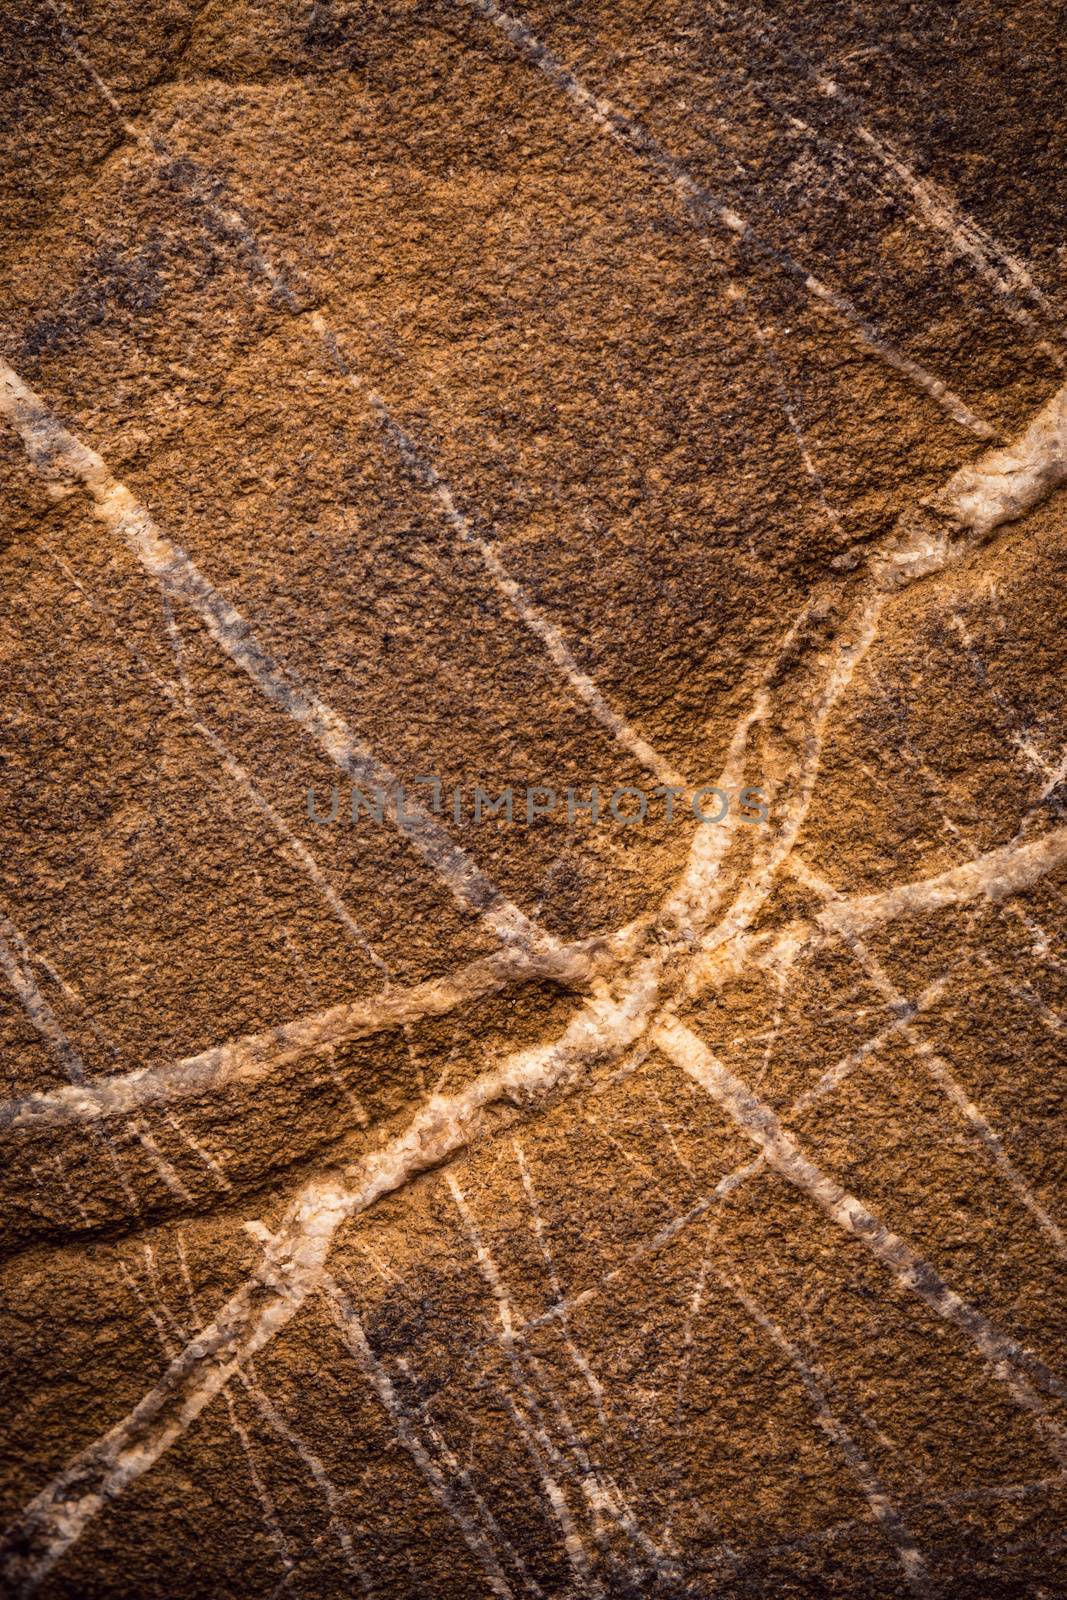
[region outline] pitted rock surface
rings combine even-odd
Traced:
[[[6,9],[0,205],[0,679],[3,777],[0,857],[2,1593],[99,1599],[798,1596],[1051,1600],[1067,1591],[1067,1142],[1065,1061],[1067,410],[1062,17],[1030,2],[725,4],[360,0],[46,0]]]

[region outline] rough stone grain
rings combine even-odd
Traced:
[[[95,1600],[735,1597],[1050,1599],[1067,1593],[1067,1124],[1064,1120],[1067,480],[1063,14],[1026,0],[748,2],[370,0],[4,0],[0,174],[0,994],[2,1593]],[[565,792],[678,789],[636,825],[566,814]],[[353,784],[389,790],[382,821],[345,822]],[[473,786],[516,789],[516,816],[472,817]],[[691,796],[717,783],[731,800],[725,823],[698,825]],[[527,786],[555,789],[556,808],[526,820]],[[397,826],[395,784],[425,809]]]

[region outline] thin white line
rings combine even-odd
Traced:
[[[775,35],[759,25],[750,11],[746,19],[747,27],[791,66],[796,64],[823,97],[831,99],[847,113],[854,133],[865,144],[893,180],[911,198],[922,221],[948,241],[957,256],[969,260],[980,276],[1002,296],[1009,314],[1040,333],[1035,317],[1018,301],[1024,296],[1045,314],[1053,314],[1048,299],[1036,285],[1027,266],[962,207],[957,197],[932,179],[920,178],[890,141],[877,137],[862,119],[864,115],[854,96],[846,92],[835,79],[812,64],[785,29],[788,42],[784,47]],[[1061,352],[1044,342],[1037,346],[1062,366]],[[819,139],[823,137],[794,116],[787,120]],[[846,153],[836,141],[832,147],[840,154]],[[765,11],[760,9],[766,23],[770,21]]]
[[[690,955],[719,890],[717,880],[723,847],[710,846],[699,831],[682,880],[661,907],[661,942],[651,954],[636,955],[620,999],[596,992],[554,1043],[518,1053],[450,1099],[434,1097],[399,1138],[364,1163],[356,1190],[340,1180],[308,1183],[299,1193],[256,1274],[232,1297],[200,1340],[181,1353],[155,1389],[109,1431],[77,1455],[25,1508],[6,1538],[6,1567],[21,1592],[31,1592],[100,1510],[154,1464],[220,1390],[244,1357],[262,1347],[289,1321],[319,1280],[334,1233],[343,1220],[464,1148],[482,1128],[487,1108],[537,1102],[571,1082],[595,1061],[617,1057],[647,1034],[659,1002],[666,963],[672,954]],[[926,545],[920,538],[912,549],[893,544],[884,572],[872,563],[874,584],[887,587],[942,568],[954,553],[946,539]],[[726,771],[740,767],[750,729],[768,712],[772,662],[751,707],[734,730]],[[1016,1400],[1045,1424],[1041,1403],[1020,1373],[1001,1371]],[[689,1219],[675,1219],[652,1246],[671,1238]],[[780,659],[808,611],[807,605],[781,645]],[[1045,866],[1030,860],[1028,882]],[[898,908],[906,914],[918,900],[914,894]],[[965,886],[955,883],[950,898],[958,899]]]
[[[412,1457],[435,1499],[456,1523],[464,1540],[487,1576],[491,1591],[505,1600],[514,1600],[514,1594],[495,1552],[430,1456],[401,1404],[388,1374],[371,1349],[355,1307],[330,1276],[326,1275],[321,1286],[334,1320],[349,1351],[368,1380],[396,1430],[400,1442]]]
[[[605,699],[593,679],[579,667],[560,629],[543,615],[507,571],[493,547],[475,532],[456,506],[450,490],[402,427],[397,423],[380,397],[352,370],[342,355],[337,337],[316,310],[309,321],[343,376],[370,406],[409,469],[435,493],[451,526],[480,556],[499,592],[506,597],[526,627],[540,639],[552,661],[613,737],[664,784],[685,790],[684,780]],[[271,292],[293,310],[298,308],[284,271],[273,264],[241,216],[198,185],[193,192],[204,207],[212,213],[228,234],[237,239],[271,287]],[[118,100],[77,43],[58,6],[49,0],[52,11],[58,17],[67,48],[90,77],[107,104],[118,114],[125,132],[149,157],[158,162],[165,152],[147,132],[125,118]],[[795,419],[789,409],[790,425],[797,431]],[[802,444],[805,463],[810,461]]]
[[[917,1594],[928,1596],[932,1591],[928,1570],[922,1554],[883,1484],[851,1434],[835,1414],[828,1398],[826,1377],[803,1353],[759,1303],[729,1274],[712,1266],[712,1274],[737,1300],[793,1365],[812,1404],[818,1424],[843,1454],[865,1497],[882,1531],[895,1550],[910,1588]]]
[[[474,960],[449,975],[365,1000],[348,1001],[280,1024],[261,1033],[246,1035],[179,1060],[27,1094],[0,1104],[0,1129],[59,1125],[121,1115],[152,1105],[214,1093],[234,1084],[253,1084],[290,1062],[415,1022],[444,1015],[464,1004],[543,974],[540,962],[512,951]],[[570,954],[572,982],[589,979],[595,969],[600,941],[592,940],[561,948],[561,954]]]
[[[995,902],[1020,892],[1067,859],[1067,825],[1063,825],[1025,843],[1015,840],[932,877],[869,894],[840,897],[823,908],[814,919],[821,928],[832,933],[859,935],[896,917],[923,914],[986,896]]]
[[[525,23],[490,0],[464,0],[470,8],[501,30],[523,56],[569,97],[602,131],[668,181],[699,226],[709,216],[730,234],[772,259],[788,276],[800,283],[812,299],[837,313],[858,336],[864,345],[936,402],[956,423],[982,438],[991,438],[995,431],[940,380],[885,340],[846,296],[830,288],[785,251],[765,242],[746,219],[696,182],[677,158],[664,148],[640,123],[588,88],[556,58]]]
[[[561,674],[605,730],[663,785],[689,792],[685,778],[649,744],[631,724],[607,702],[594,680],[578,664],[560,629],[542,613],[508,571],[494,547],[473,529],[467,517],[457,508],[451,490],[373,391],[368,399],[409,470],[433,491],[452,530],[477,553],[499,593],[505,597],[528,630],[538,638]],[[345,367],[346,375],[357,389],[363,387]]]
[[[240,612],[215,589],[186,554],[164,534],[128,489],[113,477],[102,459],[66,430],[10,367],[0,360],[0,410],[20,435],[33,470],[60,491],[81,483],[91,495],[96,515],[131,548],[146,572],[158,582],[164,594],[192,609],[219,647],[247,674],[260,691],[309,735],[336,766],[360,788],[378,788],[398,800],[400,781],[355,737],[345,720],[322,700],[306,691],[269,656]],[[432,817],[409,800],[403,834],[443,880],[461,905],[477,912],[503,942],[527,949],[551,950],[556,943],[495,888],[462,849]]]
[[[769,1165],[818,1205],[841,1229],[859,1242],[892,1273],[895,1280],[929,1306],[937,1315],[963,1332],[1021,1408],[1030,1413],[1057,1460],[1067,1467],[1067,1434],[1047,1413],[1027,1374],[1051,1394],[1067,1400],[1067,1386],[1021,1345],[1006,1336],[943,1281],[936,1270],[862,1203],[819,1169],[781,1125],[777,1116],[684,1025],[674,1019],[656,1024],[651,1036],[668,1057],[705,1088],[732,1120],[757,1145]]]
[[[495,1265],[453,1173],[448,1172],[445,1179],[462,1219],[480,1271],[494,1298],[500,1323],[500,1344],[510,1363],[519,1389],[535,1418],[532,1424],[514,1400],[509,1407],[519,1432],[538,1471],[547,1501],[560,1526],[565,1550],[576,1580],[582,1588],[596,1595],[604,1594],[594,1575],[591,1561],[562,1490],[549,1468],[549,1463],[564,1465],[540,1418],[538,1405],[530,1390],[515,1352],[511,1306]],[[603,1490],[597,1481],[589,1482],[585,1473],[578,1478],[594,1516],[594,1531],[598,1531]]]

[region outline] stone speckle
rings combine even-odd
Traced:
[[[0,45],[8,133],[0,153],[0,840],[2,1593],[56,1600],[314,1596],[422,1600],[942,1595],[957,1600],[1047,1600],[1067,1590],[1067,1139],[1064,1112],[1067,844],[1063,615],[1067,606],[1063,62],[1056,15],[1028,2],[699,5],[477,0],[47,1],[9,9]],[[592,787],[680,791],[633,826],[565,809]],[[546,814],[472,817],[473,785],[556,790]],[[353,784],[389,790],[384,817],[345,822]],[[725,823],[696,825],[692,796],[715,785],[729,798]]]

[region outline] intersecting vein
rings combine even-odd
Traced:
[[[348,1001],[209,1048],[191,1056],[153,1066],[38,1091],[0,1103],[0,1130],[65,1125],[127,1114],[145,1106],[211,1094],[233,1086],[255,1084],[287,1064],[411,1023],[438,1017],[524,981],[561,975],[558,962],[542,963],[514,950],[474,960],[446,975],[405,988],[394,988],[368,999]],[[610,942],[593,939],[559,947],[570,963],[569,979],[578,987],[589,981]]]
[[[996,904],[1028,888],[1067,861],[1067,824],[1027,841],[1017,838],[943,872],[880,891],[842,896],[810,918],[796,917],[784,925],[755,934],[727,919],[701,941],[701,948],[685,976],[685,991],[691,998],[699,997],[725,976],[753,968],[775,970],[793,963],[803,951],[813,954],[827,939],[865,933],[897,919],[929,915],[952,906],[984,898]]]
[[[153,1102],[203,1094],[237,1082],[253,1082],[295,1058],[447,1011],[529,976],[554,974],[556,964],[525,961],[520,954],[506,952],[470,963],[451,975],[365,1001],[346,1002],[256,1035],[246,1036],[179,1061],[38,1093],[0,1104],[0,1128],[62,1123],[119,1114]],[[934,876],[865,895],[842,896],[824,908],[811,923],[792,922],[784,930],[759,936],[764,950],[788,952],[815,934],[862,933],[899,917],[927,914],[984,895],[998,901],[1020,891],[1067,859],[1066,824],[1028,842],[1012,841]],[[731,953],[728,938],[693,966],[688,984],[696,993]],[[589,974],[598,940],[558,947],[559,956],[569,956],[575,981]],[[731,936],[749,957],[753,946],[745,941],[743,929],[731,924]]]
[[[565,1309],[565,1299],[546,1231],[536,1191],[522,1145],[516,1139],[514,1146],[523,1187],[530,1209],[533,1228],[545,1265],[553,1295],[553,1304],[560,1307],[560,1323],[565,1347],[573,1363],[584,1379],[592,1398],[604,1435],[610,1431],[603,1386],[574,1338]]]
[[[539,1100],[571,1080],[590,1058],[640,1034],[656,992],[646,983],[619,1002],[601,994],[573,1019],[559,1041],[518,1053],[450,1099],[435,1097],[417,1114],[406,1132],[361,1163],[349,1176],[329,1176],[306,1183],[292,1203],[280,1227],[268,1240],[259,1267],[218,1312],[212,1322],[176,1357],[158,1383],[126,1417],[83,1450],[28,1505],[0,1545],[0,1562],[18,1593],[31,1594],[90,1521],[159,1459],[221,1390],[242,1365],[286,1326],[318,1285],[333,1238],[343,1222],[465,1147],[495,1111],[494,1127],[508,1120],[499,1108]]]
[[[845,1190],[818,1167],[784,1129],[772,1109],[753,1095],[744,1082],[724,1066],[689,1028],[674,1019],[655,1025],[651,1037],[667,1056],[701,1085],[742,1131],[754,1142],[770,1166],[811,1200],[841,1229],[862,1244],[892,1275],[901,1286],[921,1299],[936,1315],[958,1328],[969,1340],[1019,1407],[1029,1413],[1058,1462],[1067,1467],[1067,1431],[1051,1416],[1031,1382],[1055,1398],[1067,1401],[1067,1384],[1015,1340],[1001,1333],[988,1318],[951,1289],[934,1269],[903,1238],[888,1228],[859,1198]]]
[[[567,1470],[565,1461],[547,1431],[539,1403],[530,1386],[515,1349],[511,1305],[494,1262],[487,1249],[455,1177],[450,1172],[445,1177],[463,1220],[480,1270],[496,1303],[500,1325],[499,1342],[511,1369],[518,1396],[504,1396],[511,1416],[538,1472],[547,1501],[560,1526],[563,1545],[578,1585],[585,1591],[603,1597],[604,1591],[593,1573],[593,1565],[569,1505],[552,1468]],[[595,1536],[601,1536],[601,1500],[603,1489],[593,1474],[579,1470],[578,1483],[593,1512]]]
[[[437,1459],[420,1436],[409,1407],[399,1395],[383,1363],[371,1346],[349,1288],[326,1274],[322,1290],[344,1342],[366,1376],[396,1430],[398,1438],[426,1480],[434,1498],[454,1520],[470,1550],[486,1572],[493,1593],[513,1593],[495,1550],[499,1546],[515,1569],[525,1590],[537,1598],[543,1591],[529,1573],[526,1565],[470,1477],[429,1417],[423,1402],[416,1401]],[[459,1484],[475,1508],[474,1517],[466,1509],[455,1485]],[[397,1365],[409,1377],[407,1363],[401,1358]]]
[[[911,1019],[912,1009],[905,998],[888,977],[878,961],[860,940],[853,939],[848,942],[891,1006],[904,1014],[901,1032],[947,1100],[955,1107],[1002,1177],[1051,1243],[1061,1259],[1067,1260],[1067,1242],[1062,1229],[1039,1201],[1030,1184],[1008,1156],[1001,1137],[981,1110],[965,1091],[948,1064],[929,1041],[921,1036]]]
[[[262,1510],[264,1522],[276,1545],[281,1563],[287,1572],[291,1572],[294,1565],[273,1498],[255,1460],[248,1432],[239,1419],[230,1384],[224,1392],[230,1426],[244,1453],[251,1480]],[[120,1261],[120,1270],[129,1290],[146,1309],[156,1329],[164,1356],[169,1361],[174,1359],[176,1340],[178,1350],[189,1340],[189,1332],[168,1303],[158,1282],[152,1250],[147,1244],[144,1248],[147,1278],[158,1306],[158,1312],[150,1305],[131,1275]],[[198,1309],[182,1237],[179,1233],[177,1244],[181,1271],[186,1291],[193,1329],[200,1330],[203,1325]],[[255,1386],[250,1375],[243,1371],[236,1374],[251,1399]],[[284,1439],[284,1435],[275,1427],[274,1432]],[[163,1325],[164,1319],[170,1330],[169,1335]],[[259,1409],[266,1415],[261,1404]]]
[[[412,1311],[422,1317],[422,1304],[412,1294],[399,1274],[378,1259],[366,1243],[362,1241],[362,1250],[382,1279],[405,1299]],[[469,1369],[477,1355],[488,1347],[500,1346],[500,1335],[495,1331],[479,1341],[466,1341],[461,1357]],[[639,1539],[659,1572],[670,1570],[656,1547],[637,1529]],[[444,1356],[450,1360],[455,1356],[455,1347],[431,1327],[427,1326],[423,1331],[436,1343]],[[439,1453],[447,1460],[455,1460],[435,1430],[424,1405],[420,1402],[420,1408],[425,1419],[428,1433],[437,1441]],[[527,1346],[526,1329],[532,1326],[531,1320],[518,1320],[512,1311],[511,1329],[515,1339]],[[523,1353],[540,1385],[545,1388],[541,1375],[543,1367],[528,1347]],[[417,1382],[407,1357],[398,1357],[397,1365],[414,1387]],[[612,1480],[608,1481],[620,1507],[625,1505],[625,1500]],[[517,1409],[510,1413],[519,1426],[522,1420]],[[575,1435],[570,1433],[567,1440],[573,1448]],[[473,1498],[476,1491],[462,1479],[471,1490]],[[506,1404],[510,1397],[504,1396]]]
[[[294,1315],[318,1283],[332,1239],[341,1223],[424,1171],[447,1160],[476,1136],[491,1108],[537,1101],[567,1081],[594,1056],[617,1052],[646,1033],[659,986],[647,962],[621,1003],[595,997],[572,1021],[559,1042],[519,1052],[450,1100],[436,1099],[416,1115],[408,1131],[361,1164],[358,1183],[330,1177],[307,1183],[269,1244],[256,1274],[226,1303],[207,1330],[180,1353],[159,1383],[125,1419],[83,1451],[28,1505],[7,1539],[6,1564],[23,1592],[30,1593],[102,1506],[156,1461],[227,1382],[248,1355],[265,1346]],[[982,1343],[992,1339],[990,1360],[1003,1362],[1005,1349],[1013,1358],[1002,1374],[1017,1399],[1047,1428],[1043,1405],[1017,1366],[1025,1354],[980,1320],[975,1338]],[[958,1299],[937,1280],[952,1312]]]
[[[865,943],[846,927],[842,938],[872,979],[888,1005],[900,1018],[900,1030],[943,1094],[963,1118],[1019,1201],[1030,1213],[1061,1259],[1067,1259],[1067,1243],[1063,1231],[1040,1202],[1025,1178],[1008,1156],[1002,1139],[979,1108],[966,1093],[947,1062],[921,1034],[913,1019],[918,1008],[910,1005]],[[801,880],[829,906],[841,898],[831,886],[808,866],[802,866],[799,873]],[[946,825],[955,837],[962,837],[961,830],[950,820],[939,798],[937,804]],[[912,759],[924,766],[920,758],[912,752]],[[991,966],[987,958],[981,958],[985,966]]]
[[[598,1062],[614,1061],[649,1035],[665,1042],[678,1025],[663,1015],[663,990],[673,966],[677,993],[722,890],[720,871],[727,844],[707,828],[698,832],[683,877],[661,907],[656,942],[636,954],[615,990],[601,982],[556,1041],[516,1052],[454,1097],[435,1097],[417,1113],[407,1131],[345,1174],[312,1180],[301,1189],[273,1236],[268,1236],[261,1264],[128,1415],[78,1453],[32,1500],[8,1532],[1,1554],[18,1592],[30,1594],[98,1513],[154,1464],[221,1390],[236,1370],[287,1325],[320,1281],[332,1240],[341,1224],[422,1173],[441,1165],[485,1131],[502,1127],[580,1081]],[[914,1288],[969,1334],[1014,1397],[1062,1454],[1062,1438],[1022,1369],[1033,1371],[1041,1383],[1063,1388],[1049,1372],[966,1305],[884,1227],[874,1244]],[[1056,863],[1048,837],[999,859],[1000,879],[967,866],[935,903],[953,903],[968,893],[1013,892]],[[872,559],[871,583],[891,588],[944,567],[960,550],[947,531],[931,541],[924,535],[893,544],[880,566]],[[754,1125],[765,1147],[791,1167],[794,1179],[811,1180],[838,1220],[852,1232],[848,1198],[816,1172],[790,1141],[772,1133],[757,1106]],[[739,770],[751,728],[767,715],[773,660],[731,742],[726,772]],[[876,896],[878,919],[930,901],[926,885],[921,894],[899,901]],[[27,442],[32,455],[45,443],[31,425]],[[90,475],[103,472],[87,451]],[[60,429],[61,450],[74,444]],[[752,1109],[742,1095],[734,1109]]]
[[[606,1290],[618,1283],[637,1261],[668,1246],[687,1228],[709,1214],[715,1205],[731,1196],[745,1183],[764,1169],[767,1159],[761,1154],[722,1175],[712,1190],[652,1234],[638,1242],[627,1264],[610,1269],[592,1284],[574,1292],[521,1325],[521,1330],[531,1332],[589,1304]],[[814,1084],[796,1097],[785,1114],[785,1121],[791,1122],[824,1097],[834,1092],[860,1066],[899,1032],[906,1020],[906,1016],[896,1016],[863,1043],[826,1068]],[[944,991],[949,978],[947,972],[929,985],[913,1004],[916,1014],[931,1005]]]
[[[61,1095],[67,1088],[74,1096],[82,1091],[87,1075],[81,1054],[66,1034],[40,989],[32,970],[32,955],[21,933],[4,913],[0,910],[0,966],[9,980],[28,1019],[53,1052],[71,1082],[58,1091]],[[192,1197],[174,1168],[161,1152],[150,1130],[141,1119],[132,1124],[133,1132],[155,1167],[165,1185],[180,1202],[192,1204]],[[139,1212],[139,1205],[108,1134],[98,1131],[98,1136],[107,1152],[132,1209]]]
[[[265,1524],[277,1547],[280,1561],[287,1573],[294,1570],[294,1564],[273,1497],[256,1461],[248,1431],[239,1417],[231,1386],[227,1386],[224,1393],[231,1429],[241,1445],[255,1492],[260,1503]],[[203,1320],[199,1310],[189,1267],[183,1234],[178,1232],[177,1248],[181,1273],[194,1326],[198,1330],[203,1327]]]

